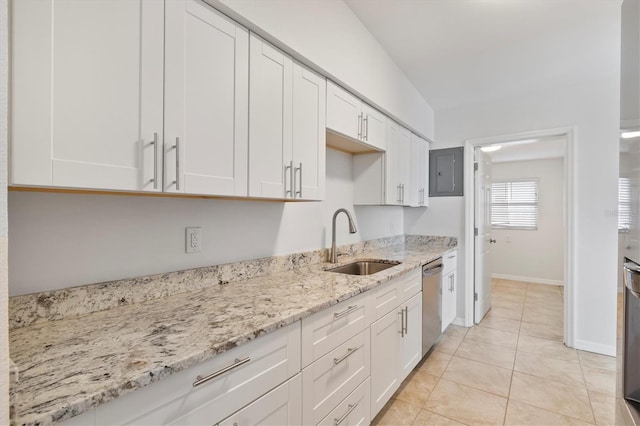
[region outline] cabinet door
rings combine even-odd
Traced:
[[[399,126],[391,120],[388,120],[387,129],[387,148],[385,154],[385,183],[386,187],[385,196],[385,203],[393,205],[401,205],[401,185],[399,177],[398,165],[399,149]]]
[[[285,165],[292,159],[294,170],[294,198],[309,200],[323,200],[325,196],[326,119],[326,79],[295,62],[293,62],[293,118],[292,122],[293,130],[293,149],[291,155],[285,155]]]
[[[420,145],[419,141],[415,135],[411,135],[411,145],[410,168],[410,189],[408,197],[408,205],[412,207],[416,207],[420,206],[421,196],[421,189],[419,181],[419,172],[420,150]]]
[[[363,104],[362,110],[363,118],[362,141],[381,150],[386,150],[386,141],[387,117],[383,114],[368,105]]]
[[[441,299],[442,307],[442,333],[446,329],[456,316],[456,279],[455,272],[448,273],[442,277],[442,301]]]
[[[219,425],[272,425],[276,426],[289,425],[297,425],[302,424],[302,383],[301,374],[298,374],[288,381],[263,396],[231,416],[219,423]]]
[[[392,311],[371,325],[371,418],[374,418],[376,414],[380,411],[398,388],[401,382],[398,376],[398,366],[400,362],[401,317],[402,313],[399,308]]]
[[[356,97],[352,95],[329,80],[327,83],[327,128],[341,134],[360,140],[362,133],[362,102]]]
[[[215,195],[247,196],[247,165],[248,69],[248,31],[200,1],[187,0],[183,1],[170,1],[166,3],[166,49],[165,102],[165,191]]]
[[[267,198],[293,198],[293,161],[284,164],[284,158],[288,158],[292,148],[292,76],[293,62],[289,57],[252,33],[250,39],[250,65],[249,148],[249,196]]]
[[[38,0],[12,1],[12,20],[11,173],[10,180],[12,184],[120,190],[161,190],[155,176],[162,176],[159,147],[162,142],[164,3],[152,0],[87,2],[68,0],[46,1]]]
[[[428,194],[429,186],[428,180],[429,174],[429,143],[419,138],[418,151],[418,170],[417,175],[418,197],[418,205],[423,207],[428,206],[429,202]]]
[[[405,328],[404,335],[400,341],[401,352],[399,370],[399,381],[404,380],[422,358],[422,291],[404,303],[400,306],[404,311],[404,316]]]
[[[401,126],[398,126],[397,144],[396,169],[396,177],[398,181],[402,186],[401,195],[401,205],[409,205],[409,199],[412,191],[411,184],[411,132],[407,129]]]

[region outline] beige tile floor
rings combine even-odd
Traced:
[[[416,367],[393,397],[374,420],[373,425],[484,425],[582,425],[586,424],[611,425],[615,424],[615,358],[571,349],[563,345],[563,295],[561,287],[495,279],[492,284],[493,307],[480,324],[469,329],[453,325],[448,328],[431,353]]]

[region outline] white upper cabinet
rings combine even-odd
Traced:
[[[325,200],[326,144],[326,79],[295,62],[293,62],[293,134],[292,153],[288,156],[286,151],[284,157],[285,165],[289,157],[293,163],[294,171],[293,186],[293,197],[297,199],[312,200]]]
[[[165,176],[164,191],[208,195],[247,196],[248,108],[248,31],[200,1],[166,1],[165,90],[165,137],[164,154]]]
[[[326,82],[324,78],[293,61],[290,57],[252,33],[250,39],[250,74],[249,83],[250,90],[249,133],[249,193],[251,197],[286,199],[300,199],[319,200],[324,198],[325,186],[325,128]]]
[[[359,99],[332,82],[328,80],[327,85],[327,120],[326,127],[330,130],[360,141],[377,149],[384,150],[386,146],[386,127],[387,117],[383,114],[364,103]]]
[[[409,203],[411,168],[411,135],[410,131],[394,122],[388,119],[387,132],[387,150],[385,155],[386,171],[386,204],[394,205],[408,205]]]
[[[12,2],[11,163],[10,184],[22,185],[146,191],[160,191],[161,146],[163,138],[163,87],[164,3],[155,0],[88,2],[69,0],[46,1],[40,0],[21,0]]]
[[[413,134],[411,136],[411,181],[409,197],[409,205],[413,207],[421,207],[428,206],[428,185],[429,163],[429,147],[428,142]]]

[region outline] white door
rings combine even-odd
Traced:
[[[294,62],[293,67],[293,122],[293,149],[291,155],[285,155],[285,165],[292,159],[294,168],[294,198],[309,200],[323,200],[325,196],[326,120],[326,82],[325,78]]]
[[[329,80],[327,83],[327,120],[326,124],[327,128],[334,131],[350,137],[354,139],[360,139],[362,132],[362,102],[356,97],[352,95]]]
[[[411,133],[406,129],[391,120],[387,120],[387,148],[385,154],[385,162],[386,168],[385,173],[386,189],[385,194],[386,200],[386,204],[397,205],[404,205],[409,203],[411,174],[410,173],[411,163],[410,159],[411,153]]]
[[[476,147],[475,152],[475,161],[478,166],[475,172],[475,227],[477,231],[475,238],[475,278],[474,282],[475,292],[474,318],[476,323],[479,323],[491,307],[491,245],[492,241],[491,236],[491,159]]]
[[[164,3],[155,0],[86,2],[70,0],[44,1],[39,0],[12,1],[12,110],[11,183],[16,184],[100,189],[160,191],[161,187],[155,176],[161,176],[159,146],[162,142]]]
[[[248,31],[198,0],[166,1],[166,49],[165,102],[165,191],[215,195],[247,196],[248,96]]]
[[[292,81],[293,63],[292,59],[252,33],[250,39],[250,103],[249,110],[249,196],[267,198],[293,198],[293,159],[286,165],[283,158],[290,158],[292,147]]]

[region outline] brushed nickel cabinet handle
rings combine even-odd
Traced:
[[[284,184],[285,188],[285,198],[287,198],[287,195],[292,198],[293,198],[293,165],[293,161],[290,161],[288,165],[285,166]],[[287,170],[289,173],[289,185],[287,185]]]
[[[405,316],[404,325],[404,334],[407,335],[408,335],[408,306],[405,306],[404,311],[404,318]]]
[[[360,307],[357,305],[351,305],[353,306],[349,306],[343,311],[334,313],[334,319],[338,319],[343,317],[354,311]]]
[[[359,114],[358,117],[358,139],[362,139],[362,118],[363,118],[362,114]]]
[[[397,313],[399,313],[401,322],[400,323],[400,329],[399,333],[401,334],[401,337],[404,337],[405,333],[404,318],[404,310],[402,309]]]
[[[193,384],[193,387],[196,387],[215,378],[251,361],[250,357],[247,357],[243,359],[235,359],[234,363],[215,372],[211,374],[204,377],[200,376],[196,376],[196,380]]]
[[[302,162],[299,162],[299,167],[295,168],[294,175],[294,189],[298,188],[300,188],[295,191],[294,198],[298,195],[298,198],[302,198]],[[299,172],[299,180],[295,181],[296,173]]]
[[[349,403],[347,412],[340,417],[334,419],[334,426],[339,426],[351,413],[358,405],[358,403],[354,403],[356,404],[350,404]]]
[[[364,135],[363,137],[364,141],[368,141],[368,116],[366,116],[363,121],[364,121]]]
[[[344,355],[338,358],[334,358],[334,365],[338,365],[358,350],[358,347],[354,347],[356,348],[348,348],[347,353]]]
[[[176,190],[180,190],[180,138],[176,136],[176,142],[174,146],[170,149],[175,149],[176,153],[176,179],[171,184],[175,184]]]
[[[152,181],[153,181],[153,185],[154,189],[158,189],[158,160],[157,162],[158,154],[158,133],[154,131],[154,137],[152,142],[151,143],[154,147],[154,173]]]

